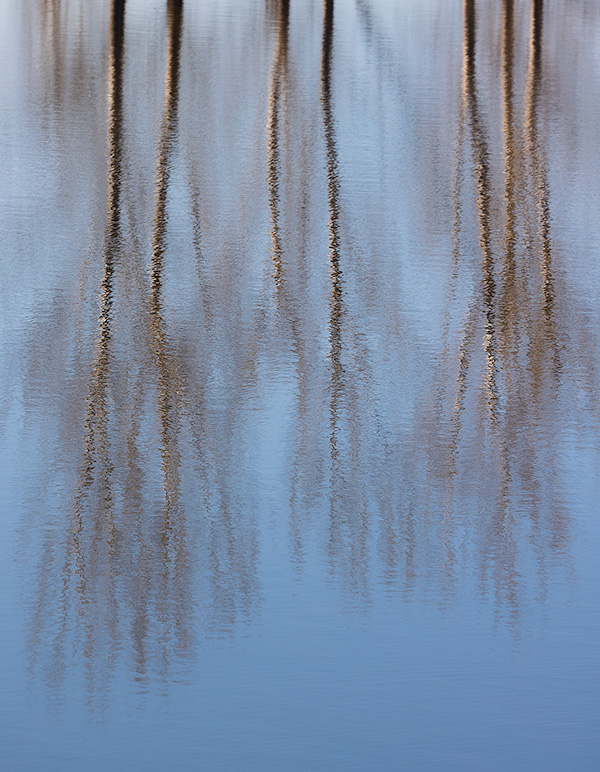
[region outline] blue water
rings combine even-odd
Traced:
[[[591,771],[600,768],[600,521],[600,271],[600,187],[600,6],[589,2],[393,0],[163,1],[2,0],[0,4],[1,259],[0,354],[0,767],[11,772],[87,770],[351,771],[356,770]]]

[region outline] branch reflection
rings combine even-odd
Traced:
[[[41,427],[40,473],[25,531],[42,524],[29,643],[32,667],[58,686],[83,670],[91,699],[124,663],[143,689],[155,677],[166,685],[211,636],[230,636],[259,617],[264,576],[283,567],[268,565],[274,544],[287,543],[295,579],[320,572],[363,612],[379,591],[410,601],[429,596],[444,604],[456,601],[471,583],[515,631],[530,599],[543,600],[553,578],[568,573],[571,530],[560,454],[566,426],[579,408],[569,396],[581,388],[586,402],[597,408],[597,342],[580,298],[570,292],[556,217],[553,158],[545,120],[549,109],[546,38],[549,10],[540,0],[531,0],[527,23],[516,0],[495,5],[463,0],[455,21],[446,4],[434,36],[451,68],[454,92],[439,94],[432,79],[442,65],[422,70],[386,31],[375,3],[305,5],[279,0],[258,3],[264,18],[246,11],[205,17],[176,0],[161,5],[167,24],[154,38],[122,0],[113,0],[98,48],[103,51],[103,77],[89,80],[98,93],[81,112],[91,150],[85,176],[90,217],[89,254],[69,257],[78,272],[73,288],[57,290],[49,311],[41,298],[28,333],[23,412]],[[65,0],[44,0],[39,7],[43,89],[52,115],[63,112],[72,70],[87,72],[85,49],[75,62],[61,54]],[[109,132],[100,144],[89,141],[100,101]],[[74,234],[87,214],[64,225]],[[426,149],[443,136],[433,160]]]

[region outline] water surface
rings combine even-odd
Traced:
[[[597,770],[600,763],[599,473],[600,469],[600,224],[600,6],[590,0],[451,0],[197,0],[35,0],[0,3],[2,304],[0,322],[1,617],[0,758],[4,769],[17,770],[523,770]]]

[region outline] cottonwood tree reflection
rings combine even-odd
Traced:
[[[325,144],[327,182],[329,265],[331,285],[328,333],[330,349],[329,354],[330,379],[329,426],[330,466],[329,538],[328,553],[332,569],[340,572],[359,597],[366,595],[367,547],[369,525],[365,510],[364,498],[358,485],[360,477],[356,454],[359,437],[356,433],[358,419],[356,415],[357,405],[346,383],[352,377],[357,378],[357,368],[351,368],[352,375],[346,372],[342,359],[344,318],[346,313],[342,279],[340,221],[341,214],[338,154],[332,98],[332,80],[334,17],[334,0],[324,0],[321,63],[321,98]],[[349,437],[342,438],[340,424],[345,411],[350,427]],[[344,453],[344,438],[349,452]]]
[[[379,221],[373,209],[357,212],[351,136],[357,125],[337,64],[350,68],[352,88],[361,83],[344,48],[343,5],[325,0],[317,16],[288,0],[258,4],[266,15],[237,46],[258,52],[246,71],[227,79],[213,60],[204,68],[181,2],[166,2],[166,57],[164,90],[159,78],[152,127],[160,114],[154,171],[145,173],[138,146],[147,142],[125,97],[138,53],[126,46],[125,3],[111,4],[108,56],[108,161],[100,193],[106,204],[100,275],[95,282],[93,348],[80,344],[89,332],[82,322],[72,360],[57,346],[58,358],[78,373],[91,362],[91,375],[64,387],[73,404],[63,408],[62,466],[78,476],[61,494],[63,503],[41,549],[30,644],[35,667],[46,668],[55,683],[66,677],[73,657],[83,659],[91,695],[99,691],[123,660],[142,684],[158,673],[164,684],[180,660],[198,650],[198,633],[232,635],[241,621],[254,620],[261,593],[258,570],[260,540],[271,536],[258,514],[272,503],[289,531],[291,561],[300,569],[317,556],[354,604],[365,608],[378,581],[405,594],[456,600],[475,572],[481,587],[516,627],[523,603],[544,591],[556,565],[568,565],[569,523],[558,491],[560,470],[555,451],[565,405],[561,385],[570,364],[565,342],[580,312],[563,290],[560,246],[553,242],[546,144],[542,3],[533,1],[527,27],[521,25],[517,0],[504,0],[500,8],[465,0],[452,54],[458,86],[456,143],[439,152],[456,155],[456,179],[431,191],[427,181],[434,176],[426,152],[408,160],[388,143],[382,167],[367,180],[377,207],[383,165],[397,164],[414,200],[422,183],[428,207],[443,210],[440,188],[452,199],[447,297],[439,340],[427,338],[436,321],[409,316],[403,299],[387,287],[427,251],[410,251],[389,217],[412,219],[418,206],[401,190]],[[366,51],[382,74],[405,64],[390,36],[384,41],[370,4],[357,2]],[[286,424],[278,439],[275,476],[251,457],[273,415]],[[384,88],[375,96],[402,113],[412,80],[401,71],[402,94]],[[482,65],[485,20],[498,34],[498,53]],[[152,192],[135,199],[134,184],[153,177]],[[418,113],[422,92],[410,93],[410,113]],[[258,28],[271,48],[249,45]],[[582,379],[591,394],[598,375],[590,370]],[[393,248],[390,256],[379,248],[382,229]],[[73,322],[64,309],[53,324],[68,327]],[[595,361],[582,343],[578,358]],[[445,121],[428,105],[423,114]],[[36,413],[32,389],[27,410]]]
[[[281,0],[276,6],[277,39],[272,67],[268,112],[268,171],[269,205],[271,217],[271,233],[272,247],[271,251],[274,268],[274,280],[279,290],[282,280],[282,256],[279,190],[281,148],[280,147],[280,135],[283,110],[282,102],[285,97],[287,72],[289,13],[289,0]]]
[[[122,253],[121,210],[122,139],[123,109],[124,1],[114,0],[111,6],[110,27],[108,110],[107,222],[102,254],[103,270],[100,292],[100,311],[96,349],[90,381],[85,422],[84,459],[65,540],[60,597],[60,602],[53,607],[59,618],[54,620],[42,603],[38,605],[33,624],[34,641],[38,643],[54,626],[53,675],[59,678],[64,677],[67,639],[75,619],[77,632],[81,639],[78,643],[85,654],[90,689],[94,688],[96,660],[94,656],[96,641],[103,641],[102,660],[114,660],[118,621],[115,579],[115,564],[118,537],[115,520],[115,505],[112,479],[114,468],[111,458],[108,419],[108,375],[112,337],[112,318],[115,263]],[[45,564],[51,568],[60,558],[45,554]]]
[[[491,181],[491,155],[479,108],[475,2],[464,0],[463,94],[460,121],[466,120],[472,153],[471,177],[475,187],[475,209],[478,221],[481,258],[480,289],[470,304],[457,352],[456,388],[451,416],[446,471],[455,502],[460,496],[456,475],[462,489],[473,484],[469,468],[485,469],[488,489],[482,501],[484,514],[478,526],[479,571],[483,589],[491,585],[499,608],[506,608],[515,622],[519,612],[519,599],[525,596],[519,567],[525,553],[532,548],[537,563],[538,591],[544,594],[549,560],[563,558],[568,544],[568,518],[552,488],[557,473],[552,445],[559,428],[556,412],[559,408],[561,334],[556,315],[550,232],[549,196],[537,126],[542,73],[542,2],[532,1],[522,141],[515,112],[515,37],[513,0],[503,1],[501,32],[502,145],[504,190],[497,200]],[[455,199],[455,258],[461,255],[460,235],[469,214],[469,202],[462,189],[469,176],[461,169],[458,174],[459,192]],[[504,212],[504,223],[492,217],[492,209]],[[465,128],[459,125],[458,144],[465,142]],[[467,430],[476,438],[466,443],[462,437]],[[471,454],[474,450],[480,454],[479,466]],[[500,245],[498,258],[494,258],[495,244]],[[499,230],[497,238],[492,231],[497,221]],[[484,361],[478,359],[483,349]]]
[[[171,0],[167,3],[168,37],[164,114],[159,143],[156,192],[156,208],[154,221],[150,278],[150,322],[154,363],[157,378],[164,502],[158,537],[161,563],[157,592],[162,601],[159,607],[159,618],[163,626],[162,641],[163,656],[166,666],[173,649],[186,649],[192,637],[191,607],[188,601],[188,548],[185,524],[185,514],[180,501],[180,454],[178,446],[178,427],[181,419],[183,386],[177,360],[169,349],[162,307],[162,291],[167,223],[167,197],[169,185],[171,154],[176,136],[179,89],[182,12],[183,0]],[[146,569],[145,584],[153,582],[152,571],[159,568],[154,562],[151,570]]]
[[[124,111],[125,1],[114,0],[111,7],[109,36],[107,209],[97,339],[88,391],[82,463],[64,538],[46,544],[40,567],[39,595],[32,621],[31,642],[33,667],[44,667],[55,685],[65,680],[69,660],[83,658],[90,698],[104,690],[124,651],[131,659],[135,677],[143,683],[155,672],[166,682],[174,660],[194,653],[196,612],[206,616],[208,632],[228,633],[245,605],[254,569],[253,542],[241,525],[237,535],[217,467],[213,479],[202,478],[205,512],[194,506],[198,516],[193,528],[187,527],[191,500],[182,493],[182,463],[196,462],[193,432],[197,424],[197,410],[191,415],[185,394],[197,392],[189,388],[175,343],[170,339],[163,298],[171,172],[177,141],[183,7],[181,0],[167,2],[167,53],[163,115],[158,141],[149,282],[135,248],[139,242],[124,226]],[[191,603],[192,583],[204,593],[203,612]],[[205,537],[189,563],[199,529]],[[52,584],[60,589],[59,602],[47,592]],[[44,660],[44,641],[52,641],[48,660]],[[157,498],[158,468],[162,505]],[[218,516],[208,509],[218,507]],[[249,548],[249,557],[239,553]]]
[[[300,489],[302,458],[306,449],[306,424],[308,379],[310,366],[307,345],[304,339],[299,297],[306,288],[305,268],[302,272],[302,286],[295,281],[285,253],[282,229],[282,215],[284,151],[289,148],[290,135],[288,109],[289,42],[290,6],[289,0],[266,4],[271,20],[277,31],[270,77],[267,130],[268,168],[267,176],[268,196],[271,230],[271,257],[273,264],[273,278],[275,285],[275,300],[279,319],[283,322],[282,336],[290,335],[292,353],[295,363],[295,374],[298,385],[296,403],[298,442],[290,483],[290,542],[293,559],[296,565],[301,565],[303,561],[302,505]],[[304,254],[305,248],[301,247],[300,252]]]

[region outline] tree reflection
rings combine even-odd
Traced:
[[[55,298],[50,311],[37,311],[28,345],[25,402],[28,415],[57,412],[61,429],[46,429],[46,493],[37,493],[36,508],[55,511],[42,533],[30,642],[32,663],[61,684],[73,659],[85,668],[90,696],[101,690],[124,658],[138,681],[169,680],[180,659],[195,655],[203,635],[229,636],[259,613],[259,547],[271,537],[263,512],[272,504],[289,540],[292,563],[298,571],[316,559],[356,605],[365,608],[378,582],[410,599],[424,593],[449,603],[475,573],[479,587],[515,628],[528,598],[543,597],[556,565],[568,569],[570,522],[562,496],[558,446],[566,412],[565,379],[577,357],[581,382],[591,402],[598,379],[592,337],[566,347],[578,328],[587,329],[575,297],[568,295],[551,213],[543,2],[532,0],[526,28],[519,24],[519,3],[504,0],[498,9],[465,0],[448,56],[456,83],[454,141],[437,150],[456,177],[441,180],[421,135],[450,120],[430,106],[430,83],[413,88],[407,59],[382,32],[372,3],[356,0],[367,64],[348,55],[342,32],[355,11],[326,0],[317,13],[286,0],[259,3],[266,17],[218,21],[241,33],[227,41],[234,65],[214,63],[211,35],[184,23],[182,0],[167,0],[166,39],[155,41],[151,61],[162,59],[165,73],[138,124],[136,89],[152,91],[152,67],[138,69],[122,0],[112,0],[108,25],[107,142],[90,154],[89,188],[101,177],[88,208],[106,215],[92,253],[81,260],[75,311]],[[40,5],[45,95],[57,115],[64,107],[71,68],[86,69],[62,56],[59,19],[68,3],[45,0]],[[448,264],[434,267],[446,303],[436,318],[435,299],[416,302],[427,249],[444,226]],[[371,99],[390,108],[380,120],[352,111],[371,57],[378,75],[399,76],[402,89],[382,87]],[[363,163],[362,153],[390,114],[419,147],[409,159],[387,141]],[[387,188],[383,179],[391,166],[401,169]],[[156,149],[152,166],[143,153],[149,143]],[[91,126],[96,124],[94,109],[81,108]],[[264,33],[270,49],[256,45],[256,36]],[[54,329],[73,335],[64,346]],[[430,214],[421,233],[420,209]],[[354,138],[370,122],[372,134]]]
[[[561,331],[555,312],[555,290],[552,276],[549,196],[537,127],[542,73],[542,3],[532,0],[522,142],[519,137],[514,94],[515,43],[513,0],[505,0],[502,7],[501,60],[503,163],[504,190],[499,208],[491,182],[491,154],[479,109],[475,2],[464,0],[463,99],[473,159],[471,169],[475,190],[475,208],[479,229],[481,281],[469,307],[457,353],[458,364],[446,470],[455,501],[460,499],[472,484],[474,470],[488,478],[482,502],[485,515],[478,526],[481,583],[485,589],[490,580],[500,609],[505,606],[515,621],[519,614],[519,599],[526,596],[518,567],[530,545],[536,555],[539,585],[545,587],[549,544],[559,557],[567,547],[568,521],[556,495],[549,490],[558,475],[550,437],[559,431],[555,413],[559,404]],[[455,207],[463,226],[468,216],[468,198],[461,189]],[[492,209],[503,209],[504,220],[495,236]],[[470,394],[481,374],[481,395],[473,401]],[[464,432],[474,432],[475,439],[465,443]],[[501,245],[500,258],[494,258],[494,244]],[[464,142],[465,132],[459,128],[458,143]],[[485,361],[479,361],[478,348],[480,341]],[[534,236],[530,230],[532,223],[538,228]],[[479,464],[471,453],[477,448]]]
[[[232,528],[232,504],[218,479],[218,498],[207,494],[201,515],[204,539],[199,548],[188,520],[190,504],[182,490],[182,463],[191,461],[189,428],[196,423],[185,397],[192,392],[170,332],[163,301],[169,222],[168,207],[173,161],[177,143],[183,3],[179,0],[167,2],[167,44],[164,107],[158,142],[149,283],[141,272],[125,298],[123,277],[144,270],[124,225],[124,104],[125,0],[113,0],[110,15],[108,78],[108,110],[107,223],[102,253],[103,269],[99,295],[100,313],[85,414],[83,459],[64,538],[54,533],[41,556],[39,596],[32,622],[31,640],[33,664],[42,664],[42,640],[51,639],[50,677],[58,685],[67,677],[67,663],[75,651],[83,656],[90,697],[106,687],[124,648],[131,655],[136,678],[144,683],[154,670],[166,681],[175,659],[194,653],[196,612],[203,612],[215,633],[229,632],[244,606],[253,581],[255,553],[251,534]],[[191,584],[204,588],[204,609],[194,609],[191,599]],[[161,470],[162,506],[158,509],[153,485],[157,460]],[[54,582],[60,589],[59,603],[47,591]],[[193,577],[190,550],[197,549]],[[57,571],[63,553],[62,570]]]

